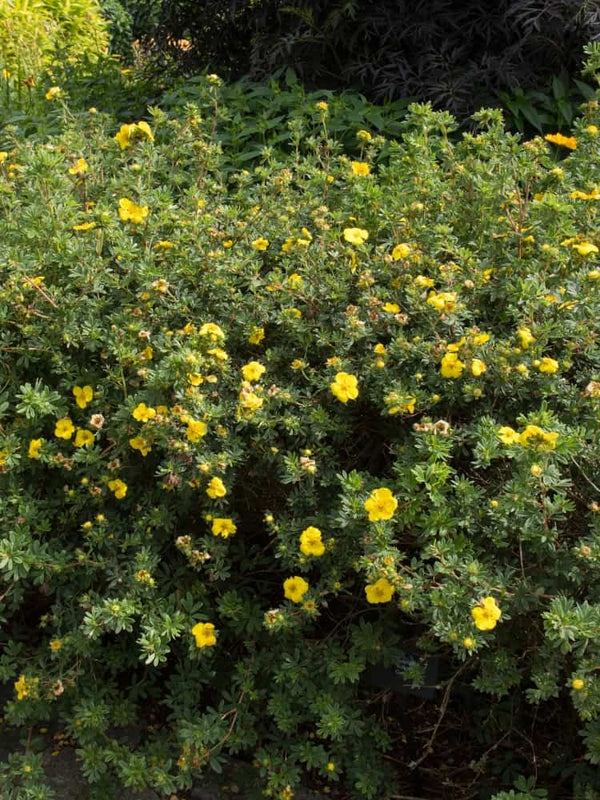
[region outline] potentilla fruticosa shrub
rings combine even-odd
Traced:
[[[400,142],[388,142],[386,163],[377,160],[384,142],[367,130],[356,130],[361,155],[350,160],[326,139],[327,103],[314,107],[325,134],[306,155],[266,152],[263,165],[225,177],[210,115],[170,119],[156,108],[150,121],[117,126],[99,114],[78,115],[60,137],[46,143],[24,142],[0,154],[0,330],[1,678],[15,687],[4,713],[7,723],[33,725],[58,714],[78,747],[85,776],[106,792],[112,781],[173,793],[235,753],[251,758],[266,795],[289,800],[302,776],[323,788],[340,781],[356,797],[387,796],[396,781],[387,754],[397,741],[361,680],[372,664],[394,664],[404,648],[437,655],[460,684],[471,685],[486,716],[506,696],[541,715],[553,704],[564,711],[572,764],[591,771],[600,760],[600,565],[599,126],[597,104],[592,102],[572,132],[524,142],[504,132],[499,110],[478,112],[478,131],[451,142],[452,117],[415,104]],[[6,786],[37,786],[42,779],[41,760],[29,748],[0,767]],[[134,750],[115,735],[115,728],[146,720],[149,707],[157,721]],[[415,686],[424,681],[424,661],[408,669]],[[219,78],[208,75],[207,84],[218,100]]]

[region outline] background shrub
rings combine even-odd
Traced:
[[[600,33],[600,14],[596,4],[579,0],[505,0],[492,4],[466,0],[457,3],[438,0],[363,2],[359,0],[325,2],[321,0],[244,2],[183,0],[163,2],[160,21],[160,38],[164,47],[178,40],[189,39],[193,48],[184,52],[171,44],[170,51],[188,69],[192,66],[226,70],[231,79],[245,75],[262,80],[278,68],[292,67],[309,88],[354,88],[376,102],[409,97],[431,101],[436,107],[448,109],[462,120],[482,105],[496,104],[496,92],[517,85],[524,91],[545,87],[553,77],[564,71],[575,78],[581,65],[583,44],[597,39]]]

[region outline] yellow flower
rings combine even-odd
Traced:
[[[78,428],[76,434],[74,443],[76,447],[91,447],[94,443],[94,434],[91,432],[84,429]]]
[[[53,86],[46,92],[45,97],[48,100],[53,100],[61,96],[62,92],[61,88],[57,86]]]
[[[136,224],[142,223],[148,215],[148,206],[141,206],[126,198],[120,198],[119,203],[119,216],[122,221],[129,221]]]
[[[27,679],[24,675],[20,675],[19,679],[14,683],[14,687],[17,692],[17,700],[21,701],[30,694],[38,682],[38,678],[32,679]]]
[[[212,521],[212,532],[214,536],[221,536],[222,538],[226,538],[236,533],[237,527],[231,518],[214,518]]]
[[[81,176],[89,171],[89,166],[85,158],[79,158],[72,167],[68,169],[69,174]]]
[[[96,227],[97,223],[93,221],[88,222],[72,226],[72,231],[85,231],[90,230]]]
[[[87,385],[82,387],[77,386],[73,387],[72,392],[75,398],[77,404],[80,409],[85,409],[88,404],[93,400],[93,390],[91,386]]]
[[[55,639],[49,642],[49,644],[51,651],[55,652],[61,649],[62,647],[62,641],[59,639]]]
[[[563,146],[569,149],[573,150],[577,148],[577,142],[575,137],[566,137],[559,133],[554,134],[548,134],[544,137],[546,141],[553,143],[560,146]]]
[[[244,381],[238,396],[241,407],[251,412],[254,412],[261,408],[264,402],[256,393],[252,391],[252,387],[250,383],[246,381]]]
[[[348,402],[348,400],[355,400],[358,396],[357,376],[343,372],[338,372],[335,377],[335,381],[330,384],[330,389],[333,395],[344,404]]]
[[[153,142],[154,138],[149,124],[145,121],[138,122],[140,123],[123,124],[114,138],[119,144],[122,151],[130,146],[136,141],[144,138]]]
[[[437,293],[433,290],[429,295],[426,302],[441,312],[451,312],[455,310],[457,300],[457,296],[455,292],[445,292]]]
[[[391,415],[406,413],[414,413],[415,409],[416,399],[414,396],[401,395],[396,392],[390,392],[385,398],[385,402],[387,406],[387,412]]]
[[[499,430],[497,435],[500,440],[506,445],[517,444],[520,442],[520,434],[511,427],[507,426],[502,426]]]
[[[486,597],[481,600],[479,605],[472,609],[471,612],[475,625],[480,630],[491,630],[496,627],[497,621],[501,618],[501,609],[497,606],[494,597]]]
[[[266,369],[262,364],[256,361],[252,361],[241,368],[244,381],[253,382],[259,381],[263,374],[265,373]]]
[[[433,279],[423,275],[419,275],[414,278],[414,283],[421,288],[427,288],[431,287],[435,283]]]
[[[152,407],[148,407],[143,401],[133,410],[132,415],[136,420],[144,423],[156,417],[156,410]]]
[[[452,352],[447,352],[443,357],[441,361],[441,368],[440,372],[443,378],[459,378],[466,365],[459,359],[457,354]]]
[[[118,132],[114,137],[114,138],[119,144],[122,151],[131,145],[131,137],[135,124],[122,124]]]
[[[305,555],[322,556],[325,552],[325,546],[322,541],[322,533],[317,527],[309,526],[301,533],[300,540],[300,550]]]
[[[558,432],[547,432],[535,425],[527,425],[526,429],[519,435],[519,442],[523,447],[532,446],[545,450],[554,450],[556,447],[556,442],[559,436]]]
[[[536,339],[531,333],[530,329],[526,327],[518,329],[517,334],[520,344],[523,349],[528,349],[529,345],[533,343]]]
[[[72,436],[75,431],[75,427],[69,417],[60,419],[56,422],[55,431],[55,436],[68,440]]]
[[[303,284],[303,280],[302,276],[296,273],[293,273],[288,277],[287,282],[288,286],[293,289],[297,289],[301,288]]]
[[[485,372],[487,368],[484,362],[479,359],[473,359],[470,366],[473,376],[478,377]]]
[[[283,585],[284,591],[284,597],[295,603],[300,603],[303,597],[309,589],[309,585],[302,577],[294,576],[285,580]]]
[[[328,103],[324,101],[321,101],[317,103],[316,102],[316,106],[317,110],[323,111],[327,111],[328,109]]]
[[[138,436],[129,439],[129,443],[132,448],[139,451],[144,458],[151,450],[151,447],[147,440],[142,437]]]
[[[533,464],[530,468],[530,474],[533,476],[537,477],[541,475],[543,471],[543,469],[541,465],[537,464]]]
[[[591,243],[587,242],[581,242],[573,245],[573,249],[577,250],[578,253],[583,256],[587,256],[593,254],[597,254],[599,251],[598,247]]]
[[[371,170],[369,164],[365,162],[352,161],[350,165],[351,169],[351,173],[355,176],[368,176]]]
[[[472,648],[475,644],[474,640],[470,637],[465,637],[463,640],[463,646],[468,649]]]
[[[405,243],[401,243],[396,245],[392,251],[392,256],[395,261],[408,258],[411,252],[411,248],[409,244]],[[433,283],[433,281],[430,282]]]
[[[364,508],[367,512],[371,522],[382,520],[387,520],[392,518],[399,503],[388,488],[379,488],[372,491],[369,497],[364,504]]]
[[[207,350],[207,354],[212,356],[219,361],[223,361],[223,362],[228,360],[228,356],[227,352],[223,349],[218,347],[219,348],[214,348]]]
[[[559,363],[555,360],[549,357],[545,357],[540,360],[538,368],[540,372],[545,373],[549,373],[551,374],[557,372],[559,368]]]
[[[189,420],[187,425],[186,436],[190,442],[195,443],[205,436],[207,431],[207,427],[205,423],[201,421]]]
[[[386,302],[383,306],[383,310],[389,313],[393,313],[393,314],[401,312],[400,311],[400,307],[398,304],[394,303]]]
[[[31,459],[38,459],[40,456],[39,452],[44,440],[43,438],[30,440],[28,451],[28,457]]]
[[[248,341],[250,344],[257,345],[264,339],[265,335],[264,328],[260,327],[254,327],[248,337]]]
[[[198,373],[187,373],[187,380],[191,385],[196,387],[200,385],[205,381],[202,375]]]
[[[227,492],[226,488],[223,483],[221,479],[217,477],[213,477],[210,481],[206,490],[206,494],[212,499],[220,498],[226,496]]]
[[[175,245],[171,242],[167,240],[159,240],[154,246],[155,249],[171,249],[175,247]]]
[[[585,685],[583,680],[579,678],[574,678],[571,684],[572,688],[576,691],[580,691],[584,688],[584,684]]]
[[[211,647],[215,645],[217,641],[215,633],[215,625],[211,623],[197,623],[191,630],[193,636],[194,636],[196,645],[198,648]]]
[[[395,587],[385,578],[381,578],[374,584],[366,585],[365,590],[367,601],[372,604],[385,603],[390,601],[395,591]]]
[[[114,494],[116,499],[122,499],[126,496],[128,487],[123,481],[119,479],[115,479],[108,482],[108,487]]]
[[[208,337],[211,341],[215,342],[226,337],[223,331],[217,324],[213,323],[204,323],[200,328],[198,332],[199,336]]]
[[[357,246],[364,244],[367,240],[369,236],[368,231],[358,228],[346,228],[343,232],[343,236],[345,241]]]
[[[362,130],[357,131],[356,135],[359,140],[364,141],[371,141],[372,137],[371,133],[363,129],[360,129]]]
[[[259,237],[251,242],[253,248],[258,251],[265,251],[269,244],[269,240],[263,237]]]

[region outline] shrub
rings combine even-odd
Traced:
[[[170,0],[163,2],[160,27],[162,43],[187,68],[227,69],[232,79],[246,75],[262,80],[278,68],[292,67],[309,88],[353,88],[376,102],[409,97],[430,102],[459,116],[461,122],[481,105],[496,104],[496,92],[518,85],[524,91],[542,88],[564,69],[574,78],[583,58],[583,44],[600,36],[600,15],[595,3],[572,0],[503,0],[492,5],[471,0],[421,0],[417,2],[342,0],[337,2],[272,0],[234,0]],[[192,48],[183,52],[173,43],[183,38],[191,40]]]
[[[97,0],[0,0],[0,69],[13,76],[17,85],[27,78],[32,86],[46,68],[63,59],[96,58],[106,50],[108,43],[107,25],[101,14]]]
[[[267,796],[289,800],[301,777],[326,790],[340,781],[358,798],[385,796],[436,759],[436,746],[445,743],[437,773],[458,788],[509,789],[516,771],[529,771],[533,738],[539,782],[550,787],[560,771],[576,797],[593,797],[600,751],[599,613],[600,501],[596,475],[600,456],[598,108],[594,99],[571,134],[524,142],[504,132],[500,110],[477,112],[477,132],[451,142],[452,116],[413,104],[398,142],[356,129],[358,155],[350,159],[327,134],[329,106],[323,100],[313,109],[322,133],[292,146],[289,157],[267,148],[259,165],[234,172],[214,133],[219,119],[197,108],[176,119],[155,108],[149,123],[116,124],[101,114],[72,115],[61,136],[49,142],[16,141],[0,154],[0,267],[2,274],[0,436],[2,679],[15,685],[4,716],[11,725],[34,725],[57,714],[78,747],[85,774],[100,796],[109,796],[115,783],[173,793],[235,753],[248,757]],[[416,656],[403,670],[410,685],[423,685],[427,658],[437,657],[444,691],[433,718],[417,704],[396,720],[388,693],[374,694],[364,682],[372,665],[396,665],[407,651]],[[44,797],[40,757],[30,747],[0,766],[3,787]],[[151,723],[134,750],[120,735],[122,725]],[[220,79],[204,79],[213,110],[221,108]]]

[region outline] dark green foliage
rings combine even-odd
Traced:
[[[160,23],[161,47],[171,50],[185,67],[224,69],[233,79],[247,74],[260,79],[282,67],[292,67],[310,89],[354,87],[375,100],[415,97],[448,109],[463,118],[478,107],[496,101],[495,92],[518,84],[525,90],[539,87],[564,70],[575,77],[581,62],[583,44],[600,36],[600,12],[596,4],[585,0],[500,0],[496,2],[469,0],[382,0],[376,3],[365,0],[215,0],[163,0]],[[193,49],[183,52],[172,43],[183,38],[191,41]]]

